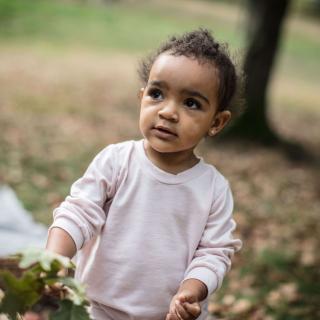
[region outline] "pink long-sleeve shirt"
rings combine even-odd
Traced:
[[[232,233],[236,225],[232,218],[233,204],[232,195],[227,180],[212,166],[205,163],[202,159],[193,167],[176,175],[161,170],[150,161],[145,153],[143,140],[124,142],[108,146],[96,156],[83,176],[72,185],[70,194],[66,199],[54,212],[54,221],[51,227],[60,227],[70,234],[78,248],[76,277],[86,285],[88,297],[99,312],[95,313],[97,320],[164,320],[169,308],[170,301],[177,291],[182,281],[191,278],[200,280],[207,285],[209,295],[220,287],[225,274],[231,266],[231,257],[241,246],[241,241],[233,238]],[[206,300],[202,303],[203,311],[199,319],[206,319]]]

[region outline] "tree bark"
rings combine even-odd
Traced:
[[[240,137],[267,144],[275,144],[278,140],[277,136],[272,129],[268,120],[267,113],[267,96],[268,86],[278,47],[282,26],[288,7],[290,0],[248,0],[249,16],[248,33],[249,43],[244,63],[245,84],[244,91],[244,96],[246,105],[246,109],[244,113],[230,129],[226,136]]]

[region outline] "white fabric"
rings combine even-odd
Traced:
[[[227,180],[212,166],[205,163],[202,159],[193,167],[176,175],[164,171],[155,166],[146,156],[142,140],[138,141],[129,141],[109,146],[100,152],[92,162],[82,178],[73,184],[70,195],[54,212],[54,224],[50,227],[60,227],[67,231],[74,240],[79,250],[76,277],[86,284],[88,296],[94,303],[95,308],[102,309],[95,314],[105,314],[99,319],[134,320],[164,320],[169,308],[169,303],[183,281],[190,278],[199,279],[207,285],[210,294],[220,287],[224,276],[231,264],[230,259],[234,252],[241,248],[241,241],[231,237],[236,224],[232,218],[233,202],[231,193]],[[208,312],[204,310],[199,319],[205,319]]]
[[[8,255],[20,252],[29,247],[35,247],[44,248],[47,235],[47,227],[34,221],[30,212],[26,211],[17,197],[15,193],[9,186],[1,185],[0,188],[0,257],[5,257]]]

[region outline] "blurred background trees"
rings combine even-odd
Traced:
[[[244,94],[246,110],[229,132],[230,135],[268,144],[275,144],[278,140],[277,133],[275,133],[271,126],[267,115],[268,101],[267,93],[271,74],[279,45],[283,22],[288,11],[290,0],[248,0],[247,36],[248,40],[247,49],[244,60],[244,71],[245,81]]]

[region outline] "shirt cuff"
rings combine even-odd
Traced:
[[[72,221],[61,218],[57,218],[54,222],[49,228],[49,230],[50,230],[55,227],[61,228],[69,234],[75,243],[77,250],[80,250],[82,247],[84,242],[84,238],[80,229],[78,225]]]
[[[206,268],[201,267],[197,267],[197,268],[192,269],[186,276],[183,281],[187,280],[188,279],[195,279],[199,280],[204,283],[207,287],[208,291],[208,296],[218,289],[219,282],[216,273]]]

